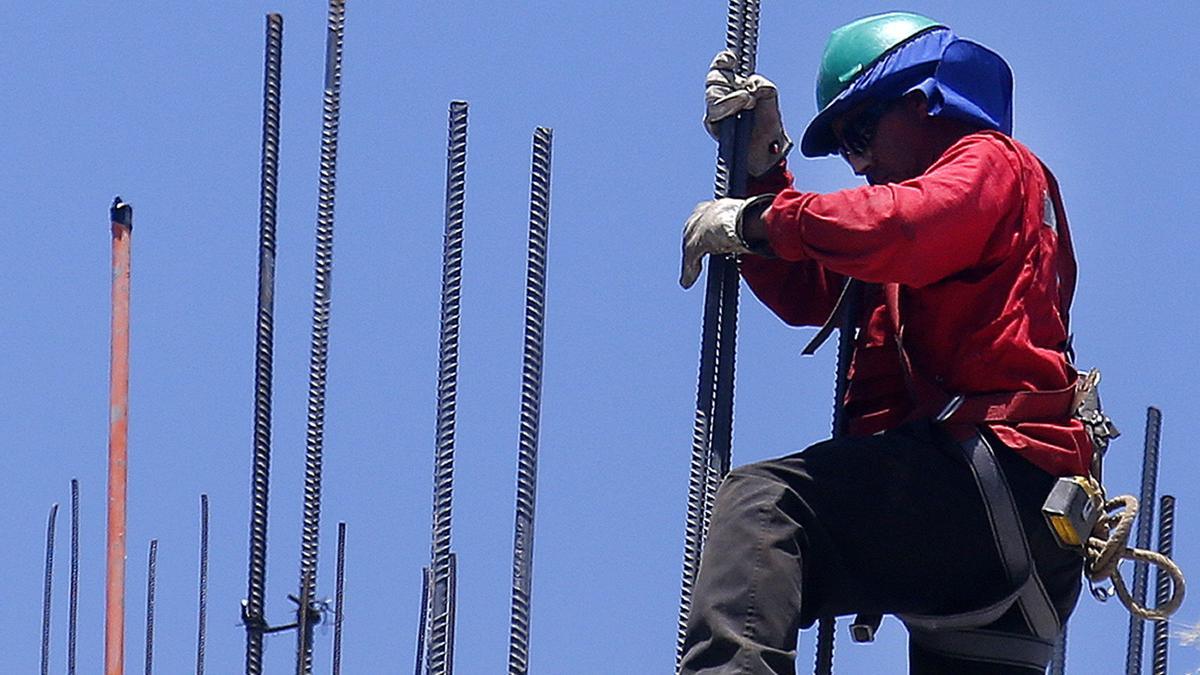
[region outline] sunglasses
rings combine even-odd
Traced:
[[[845,123],[841,130],[839,144],[839,152],[845,157],[852,155],[860,156],[866,154],[875,136],[880,119],[894,106],[899,99],[890,100],[877,102]]]

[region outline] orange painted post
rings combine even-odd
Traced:
[[[117,196],[111,209],[112,247],[112,311],[110,377],[110,413],[108,469],[106,602],[105,639],[105,675],[124,675],[124,602],[126,542],[127,454],[129,359],[130,282],[132,208]]]

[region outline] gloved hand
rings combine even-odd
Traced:
[[[730,254],[755,252],[742,237],[742,219],[748,209],[761,207],[769,203],[774,195],[766,195],[748,199],[724,198],[700,202],[686,222],[683,231],[681,285],[684,289],[690,288],[698,277],[702,268],[702,260],[705,254]]]
[[[747,153],[747,167],[750,174],[756,177],[763,175],[785,157],[793,145],[783,128],[778,102],[778,92],[774,83],[757,73],[746,78],[736,74],[737,58],[730,50],[723,50],[714,57],[707,75],[705,85],[706,111],[704,121],[707,131],[714,139],[718,139],[720,122],[745,110],[754,109],[755,113],[750,146]]]

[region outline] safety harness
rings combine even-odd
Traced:
[[[881,287],[906,385],[916,409],[909,419],[931,419],[951,431],[960,446],[982,498],[995,543],[1012,591],[990,605],[954,615],[933,616],[905,614],[898,617],[906,625],[914,642],[929,650],[950,657],[1042,669],[1049,661],[1062,627],[1057,612],[1040,580],[1009,484],[981,427],[995,423],[1059,422],[1074,418],[1083,422],[1093,446],[1093,459],[1087,480],[1102,497],[1101,479],[1102,459],[1110,440],[1120,433],[1101,409],[1098,395],[1099,371],[1075,374],[1069,338],[1061,347],[1075,380],[1067,387],[1058,390],[952,395],[914,369],[904,344],[904,328],[900,308],[900,284],[890,283]],[[1185,583],[1179,569],[1168,559],[1156,553],[1127,548],[1127,538],[1137,506],[1132,496],[1103,502],[1104,515],[1080,551],[1087,560],[1086,570],[1096,596],[1095,582],[1107,578],[1130,611],[1144,618],[1164,618],[1181,605]],[[1069,311],[1076,284],[1077,266],[1057,180],[1042,163],[1046,183],[1043,223],[1056,231],[1058,245],[1057,268],[1060,318],[1069,335]],[[1122,558],[1146,560],[1164,568],[1173,580],[1173,598],[1153,611],[1132,602],[1116,567]],[[849,279],[828,320],[802,352],[812,354],[838,324],[845,300],[859,282]],[[985,629],[1015,606],[1029,627],[1029,635]],[[870,642],[879,626],[882,616],[859,614],[850,630],[856,642]]]

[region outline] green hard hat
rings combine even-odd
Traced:
[[[854,80],[880,57],[891,49],[930,28],[943,27],[940,23],[921,15],[905,12],[891,12],[861,18],[833,31],[826,45],[821,61],[816,90],[818,110],[822,110],[852,84]]]

